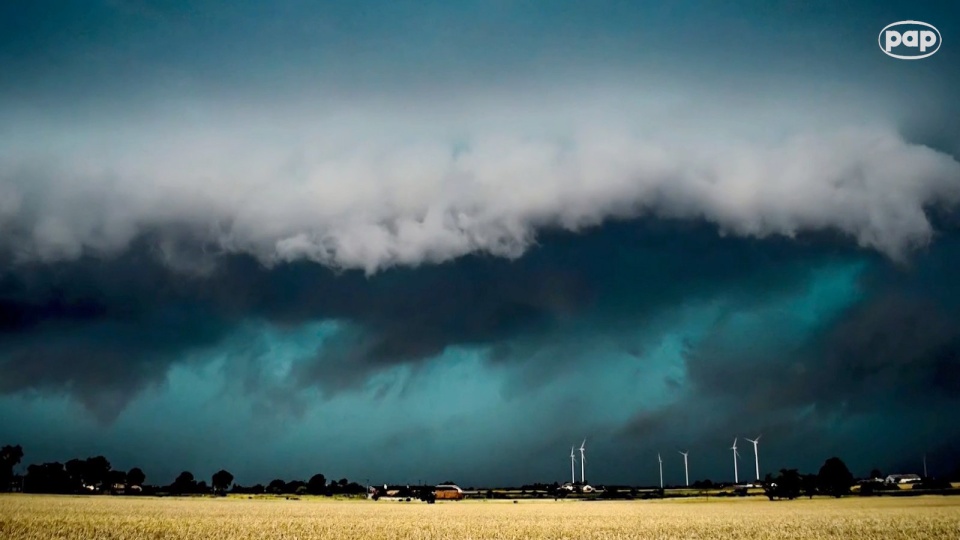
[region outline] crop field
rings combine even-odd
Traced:
[[[683,500],[586,502],[582,501],[466,501],[434,504],[393,502],[224,498],[143,498],[0,495],[0,538],[7,540],[62,538],[77,539],[172,539],[195,538],[224,539],[473,539],[486,538],[509,539],[665,539],[684,538],[725,539],[819,538],[856,539],[960,539],[960,498],[942,497],[818,499],[774,502],[758,499],[722,500],[689,499]]]

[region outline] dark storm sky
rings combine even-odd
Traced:
[[[314,474],[382,482],[454,480],[464,485],[566,480],[570,445],[588,438],[588,480],[654,484],[657,452],[664,453],[666,481],[682,481],[681,449],[690,449],[691,478],[732,479],[731,440],[761,434],[761,472],[788,466],[811,470],[836,453],[855,470],[916,471],[925,452],[933,473],[951,470],[960,449],[960,430],[951,416],[960,402],[960,107],[957,102],[960,18],[953,3],[692,3],[480,1],[446,2],[204,2],[106,1],[8,2],[0,10],[0,443],[22,443],[28,464],[104,453],[118,468],[143,467],[150,482],[167,483],[184,468],[204,477],[224,466],[245,484]],[[885,25],[908,18],[932,23],[944,36],[940,52],[921,61],[898,61],[881,53],[876,36]]]

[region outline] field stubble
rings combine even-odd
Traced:
[[[0,497],[0,537],[7,540],[64,539],[314,539],[345,538],[434,539],[527,538],[540,539],[663,539],[688,538],[719,539],[816,538],[896,540],[902,538],[960,539],[960,498],[937,497],[820,499],[774,502],[763,500],[689,500],[588,502],[525,501],[515,505],[507,501],[469,501],[434,504],[387,502],[224,498],[135,498],[9,495]]]

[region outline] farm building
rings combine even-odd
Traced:
[[[899,484],[916,483],[922,480],[920,476],[916,474],[891,474],[886,477],[884,481],[887,484]]]
[[[464,498],[464,491],[459,487],[452,484],[444,484],[440,485],[437,485],[435,489],[435,495],[437,500],[460,500]]]

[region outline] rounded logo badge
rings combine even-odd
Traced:
[[[882,29],[878,38],[878,44],[884,53],[894,58],[904,60],[914,60],[926,58],[936,53],[942,44],[942,37],[939,31],[933,25],[919,21],[908,20],[891,23]]]

